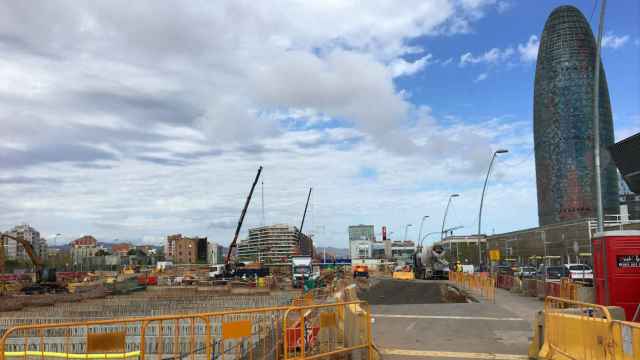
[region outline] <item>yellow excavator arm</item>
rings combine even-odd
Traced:
[[[42,260],[36,255],[33,247],[31,243],[22,238],[13,237],[13,236],[5,234],[0,234],[1,241],[3,248],[0,252],[0,273],[4,271],[5,263],[4,254],[4,239],[8,239],[13,240],[17,242],[22,245],[26,252],[28,256],[36,268],[37,273],[43,271],[44,264]]]

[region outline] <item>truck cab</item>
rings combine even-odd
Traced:
[[[210,265],[209,268],[208,276],[210,280],[218,279],[223,277],[225,268],[225,264],[218,264],[216,265]]]
[[[309,256],[293,256],[292,259],[292,286],[295,288],[300,288],[304,287],[304,282],[312,277],[312,258]]]

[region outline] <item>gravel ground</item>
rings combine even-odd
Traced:
[[[407,281],[387,279],[376,279],[376,281],[371,283],[369,289],[359,288],[358,297],[372,305],[418,304],[455,303],[462,303],[467,302],[466,297],[444,282],[426,281]]]

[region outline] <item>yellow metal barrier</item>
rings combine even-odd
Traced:
[[[565,299],[573,300],[577,300],[577,293],[578,289],[581,285],[574,282],[568,278],[562,278],[560,284],[560,292],[559,297]]]
[[[397,272],[393,272],[392,278],[394,279],[403,280],[413,280],[415,279],[415,275],[413,272],[405,271],[395,271]]]
[[[475,290],[479,291],[482,296],[495,303],[495,289],[496,285],[494,279],[487,276],[483,276],[479,274],[472,274],[460,272],[449,272],[449,280],[454,282],[458,285],[464,288],[469,289]]]
[[[52,352],[26,351],[20,352],[8,352],[3,355],[7,358],[16,357],[20,357],[24,358],[32,356],[43,358],[53,358],[76,359],[117,359],[136,358],[140,356],[140,352],[136,351],[127,353],[123,353],[85,354],[75,354]]]
[[[313,359],[330,356],[350,354],[360,351],[370,359],[376,352],[373,346],[371,330],[371,319],[369,307],[364,301],[352,301],[342,303],[313,305],[294,307],[287,310],[283,318],[284,338],[284,359]]]
[[[622,360],[635,360],[640,358],[640,323],[612,320],[612,327],[613,343],[617,345],[614,349],[614,358]]]
[[[272,307],[268,308],[250,309],[183,315],[149,317],[112,320],[99,320],[75,323],[66,323],[20,326],[8,329],[0,340],[0,360],[12,358],[19,352],[23,358],[35,353],[40,359],[53,358],[125,358],[137,353],[138,359],[188,358],[193,359],[205,357],[209,359],[223,355],[227,358],[239,358],[247,356],[254,358],[267,358],[281,355],[282,333],[281,325],[284,312],[290,307]]]
[[[299,359],[316,358],[333,354],[347,354],[356,351],[374,353],[371,337],[369,305],[361,301],[342,302],[316,305],[308,303],[311,297],[307,297],[300,306],[290,306],[235,310],[207,313],[65,323],[19,326],[8,329],[0,339],[0,360],[8,360],[19,357],[25,359],[29,358],[102,359],[125,359],[135,357],[141,359],[229,359],[238,358],[261,359]]]
[[[545,301],[544,320],[544,342],[538,356],[542,359],[576,359],[595,360],[618,359],[623,360],[640,359],[640,324],[629,322],[613,320],[607,307],[554,297],[547,297]]]

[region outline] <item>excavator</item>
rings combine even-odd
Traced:
[[[22,238],[12,236],[4,233],[0,233],[0,243],[3,244],[5,239],[14,240],[22,246],[35,267],[35,283],[22,289],[22,292],[27,294],[42,293],[53,293],[66,291],[66,289],[58,284],[56,280],[56,270],[52,268],[46,268],[41,258],[36,255],[33,246],[29,242]],[[0,273],[5,272],[4,248],[0,252]]]

